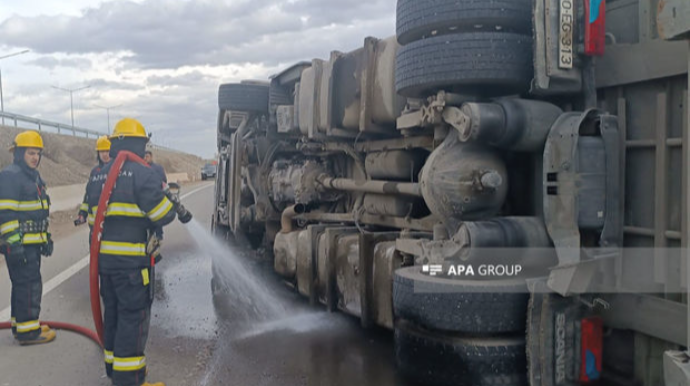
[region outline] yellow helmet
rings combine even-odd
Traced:
[[[111,136],[110,137],[111,139],[115,138],[132,137],[144,138],[148,139],[148,137],[144,127],[138,120],[131,118],[124,118],[117,123]]]
[[[111,146],[111,143],[107,136],[102,136],[97,139],[96,146],[96,150],[99,151],[109,151]]]
[[[36,148],[43,149],[44,147],[42,138],[38,132],[34,131],[26,131],[21,133],[16,136],[10,150],[14,150],[16,147],[27,148]]]

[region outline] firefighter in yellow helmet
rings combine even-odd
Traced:
[[[147,242],[154,228],[170,224],[176,217],[175,204],[166,196],[161,178],[153,169],[139,163],[127,161],[122,167],[109,201],[103,225],[99,258],[99,271],[104,312],[104,356],[106,372],[116,386],[165,386],[161,383],[152,384],[145,383],[146,371],[145,349],[148,336],[154,282],[150,258],[147,254]],[[110,157],[115,159],[120,151],[130,151],[143,158],[149,138],[142,124],[135,119],[125,118],[117,123],[111,137]],[[115,162],[109,162],[93,175],[87,186],[87,202],[90,216],[95,216],[106,179]]]
[[[93,168],[88,179],[92,179],[94,175],[100,171],[102,167],[110,161],[110,153],[111,142],[107,136],[100,136],[96,142],[96,152],[98,165]],[[89,210],[88,205],[88,197],[85,193],[84,198],[79,210],[77,222],[76,220],[74,225],[80,225],[88,221],[90,226],[92,226],[94,217],[88,217]]]
[[[13,163],[0,171],[0,253],[4,254],[12,284],[11,297],[11,312],[12,332],[21,345],[28,345],[52,342],[56,336],[55,331],[46,326],[41,327],[39,320],[42,294],[41,255],[50,256],[52,252],[52,243],[48,229],[48,221],[50,200],[47,194],[46,186],[37,170],[42,157],[43,141],[40,135],[34,131],[26,131],[17,135],[10,149],[15,157]]]

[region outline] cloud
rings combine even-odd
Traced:
[[[26,64],[44,68],[46,69],[53,70],[59,67],[74,67],[82,69],[86,68],[90,68],[92,64],[91,60],[86,58],[72,58],[58,59],[54,57],[48,56],[43,56],[36,59],[25,62]]]
[[[317,58],[328,59],[331,51],[345,52],[361,47],[366,36],[384,38],[394,34],[395,16],[395,0],[159,0],[125,1],[115,0],[68,14],[47,15],[35,14],[16,14],[0,22],[0,49],[31,49],[26,64],[48,70],[43,72],[9,61],[11,82],[5,90],[5,100],[8,111],[65,123],[70,121],[69,95],[49,86],[74,87],[89,84],[90,88],[74,94],[74,112],[76,125],[105,132],[108,128],[106,111],[95,106],[121,106],[110,111],[111,127],[118,119],[128,116],[138,118],[154,135],[154,141],[207,157],[216,152],[217,93],[219,84],[249,79],[265,79],[297,62]]]
[[[304,53],[335,49],[324,44],[340,40],[338,36],[350,27],[373,22],[385,23],[391,33],[395,2],[390,0],[377,0],[366,2],[358,0],[250,0],[226,2],[219,0],[185,1],[173,0],[149,0],[144,2],[114,1],[103,3],[97,7],[84,9],[80,16],[57,16],[11,17],[0,24],[0,44],[18,47],[27,47],[38,53],[49,54],[57,52],[76,54],[112,52],[126,52],[132,55],[126,60],[142,68],[174,68],[185,65],[216,65],[262,61],[269,64],[279,60],[298,60]]]

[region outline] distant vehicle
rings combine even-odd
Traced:
[[[217,170],[217,166],[211,163],[208,163],[203,166],[201,170],[201,174],[202,180],[206,180],[210,178],[215,178],[216,176]]]

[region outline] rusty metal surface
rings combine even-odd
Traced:
[[[659,36],[665,39],[681,39],[688,38],[690,33],[690,3],[685,0],[660,0],[658,5],[657,22],[657,29]]]

